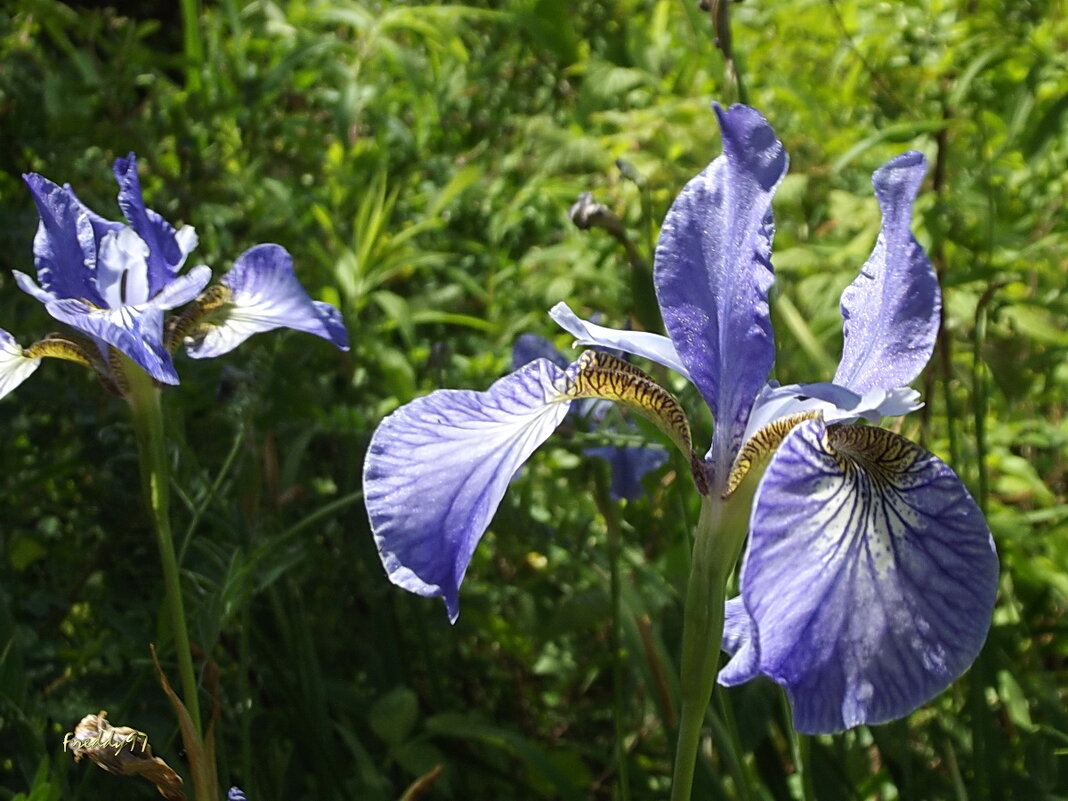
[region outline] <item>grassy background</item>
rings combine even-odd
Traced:
[[[720,148],[709,102],[738,100],[706,13],[687,0],[520,0],[457,5],[316,0],[64,4],[51,0],[13,0],[0,9],[0,324],[26,344],[54,328],[42,309],[14,286],[9,269],[30,270],[36,215],[19,173],[33,170],[74,187],[91,208],[116,218],[111,160],[136,150],[149,206],[199,230],[198,259],[221,273],[245,247],[269,240],[288,247],[310,292],[342,308],[354,342],[347,355],[302,334],[261,335],[221,361],[178,360],[183,383],[166,394],[176,489],[175,532],[182,546],[192,639],[219,670],[220,773],[255,799],[392,799],[437,763],[446,767],[428,799],[616,798],[613,714],[624,719],[630,798],[664,798],[669,776],[681,604],[696,497],[674,463],[649,476],[647,497],[622,509],[620,553],[605,546],[615,513],[597,466],[580,455],[596,436],[565,429],[542,448],[512,486],[467,575],[459,624],[449,628],[441,604],[408,596],[384,580],[359,498],[362,453],[379,418],[436,386],[483,388],[508,369],[512,342],[528,331],[568,344],[544,313],[561,299],[614,325],[658,326],[649,279],[603,231],[577,231],[566,210],[584,189],[615,211],[646,260],[670,199]],[[915,222],[943,280],[946,318],[935,357],[918,383],[928,404],[901,427],[955,467],[987,512],[1004,566],[993,630],[976,666],[948,691],[900,723],[811,740],[811,773],[818,799],[1050,799],[1067,797],[1068,420],[1068,275],[1068,18],[1057,0],[905,0],[749,0],[729,6],[735,58],[751,103],[764,111],[791,153],[791,170],[776,199],[774,315],[780,381],[827,379],[841,347],[837,297],[868,253],[879,225],[869,174],[905,148],[922,149],[932,164]],[[147,654],[157,641],[174,676],[173,651],[157,627],[163,590],[153,533],[140,505],[135,450],[125,408],[72,366],[50,361],[0,408],[0,798],[158,798],[152,788],[71,763],[61,739],[84,714],[107,708],[113,721],[146,731],[156,752],[180,768],[180,742]],[[763,680],[723,693],[709,716],[711,747],[698,775],[699,798],[790,799],[801,793],[779,690]],[[609,574],[623,575],[623,701],[613,703]],[[702,439],[712,425],[694,393],[677,384]],[[746,753],[731,750],[734,727]]]

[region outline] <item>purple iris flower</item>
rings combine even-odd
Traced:
[[[119,186],[118,202],[126,222],[108,221],[87,208],[68,185],[61,187],[38,174],[24,175],[41,217],[33,246],[37,280],[15,270],[17,286],[44,304],[47,313],[76,330],[74,337],[50,337],[24,351],[7,332],[0,331],[0,397],[12,390],[36,369],[42,356],[57,356],[90,365],[114,387],[123,385],[111,356],[114,350],[125,355],[158,382],[177,385],[178,379],[171,352],[184,340],[190,355],[199,358],[221,355],[257,332],[284,326],[312,333],[347,349],[347,335],[337,309],[310,299],[294,276],[290,255],[278,245],[261,245],[244,252],[218,284],[202,294],[212,274],[205,264],[179,273],[198,240],[193,227],[175,228],[144,204],[134,154],[115,161],[114,173]],[[191,303],[168,330],[163,313]]]
[[[245,794],[237,786],[233,786],[228,789],[227,801],[247,801]]]
[[[940,293],[932,266],[910,229],[912,205],[927,167],[921,153],[907,152],[878,169],[872,178],[883,218],[875,249],[841,299],[845,335],[842,361],[832,381],[782,387],[768,380],[775,358],[767,294],[771,284],[772,195],[787,170],[787,155],[775,132],[757,111],[741,105],[717,110],[725,151],[683,189],[666,216],[656,248],[654,281],[668,336],[609,329],[580,319],[561,303],[550,314],[583,345],[622,350],[661,363],[691,380],[711,409],[716,424],[710,450],[693,461],[697,488],[719,503],[735,503],[740,482],[754,482],[748,543],[740,573],[740,596],[727,602],[723,648],[732,656],[718,680],[733,685],[764,674],[786,688],[799,732],[829,732],[903,716],[941,691],[973,662],[989,629],[997,585],[998,561],[984,517],[959,479],[944,462],[891,431],[859,423],[918,409],[917,393],[908,388],[932,354],[940,316]],[[544,357],[499,380],[485,392],[440,390],[406,405],[385,419],[372,439],[365,467],[365,499],[380,554],[391,581],[415,593],[444,598],[451,620],[457,618],[459,583],[513,473],[563,419],[585,368],[582,358],[563,369]]]

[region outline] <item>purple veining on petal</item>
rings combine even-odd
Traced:
[[[790,696],[798,732],[830,733],[865,723],[878,723],[905,715],[944,689],[972,663],[986,636],[997,588],[998,560],[984,518],[957,476],[942,461],[889,431],[865,426],[828,427],[814,419],[801,424],[790,433],[773,458],[759,486],[752,517],[750,540],[741,575],[742,597],[759,636],[759,671],[783,685]]]
[[[261,244],[249,249],[237,259],[232,269],[220,280],[230,291],[229,300],[208,325],[185,342],[187,353],[194,358],[212,358],[229,352],[254,334],[281,328],[290,328],[326,339],[342,350],[348,350],[348,334],[338,310],[326,303],[312,300],[294,274],[292,256],[278,244]]]
[[[488,526],[513,475],[536,448],[557,428],[570,407],[558,391],[565,373],[547,360],[538,360],[497,381],[487,391],[439,390],[405,405],[383,420],[372,437],[364,467],[364,496],[375,540],[390,581],[418,595],[443,597],[452,622],[459,614],[459,587],[476,546]]]

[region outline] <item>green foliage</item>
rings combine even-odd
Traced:
[[[174,528],[182,554],[192,639],[218,670],[220,773],[255,799],[394,799],[439,763],[446,768],[427,798],[612,798],[617,775],[613,715],[622,714],[631,798],[665,797],[677,706],[681,599],[696,508],[684,464],[668,464],[621,516],[623,708],[612,700],[610,557],[594,471],[580,454],[595,436],[564,428],[515,480],[466,577],[461,620],[451,629],[439,604],[408,596],[385,582],[359,498],[362,455],[377,420],[400,404],[437,387],[483,387],[507,369],[512,341],[529,330],[569,345],[544,314],[557,300],[604,313],[606,324],[648,323],[653,290],[610,236],[572,227],[566,209],[586,189],[620,216],[640,256],[650,261],[657,228],[675,192],[719,150],[708,102],[738,99],[706,16],[691,1],[657,0],[375,3],[356,0],[223,0],[203,5],[121,2],[91,8],[48,0],[14,0],[0,12],[0,325],[29,340],[53,325],[7,276],[30,267],[35,214],[18,174],[32,170],[73,185],[90,207],[115,217],[110,160],[136,150],[150,207],[199,230],[198,257],[221,273],[245,247],[270,240],[288,247],[311,294],[342,307],[354,341],[349,355],[296,335],[259,336],[222,362],[178,361],[183,384],[167,394],[176,495]],[[995,624],[981,658],[966,677],[904,722],[810,741],[809,771],[817,799],[1042,799],[1068,796],[1066,690],[1068,578],[1068,295],[1067,291],[1068,21],[1058,2],[971,0],[747,0],[730,6],[736,60],[750,96],[785,140],[793,166],[775,201],[779,380],[829,378],[841,343],[836,297],[868,253],[879,224],[868,176],[884,160],[908,147],[924,151],[933,165],[916,223],[943,279],[946,312],[939,350],[919,385],[928,406],[902,425],[952,464],[987,510],[1004,568]],[[124,408],[71,368],[50,363],[0,406],[0,798],[152,798],[153,790],[70,762],[61,739],[84,714],[108,708],[111,718],[149,732],[154,750],[181,770],[176,728],[148,658],[163,590],[150,522],[140,506],[134,445]],[[695,798],[800,799],[795,752],[777,689],[761,681],[726,692],[708,717],[710,745]],[[697,396],[678,383],[683,402],[696,411]],[[157,642],[173,677],[173,646]],[[708,438],[709,419],[697,418],[696,438]]]

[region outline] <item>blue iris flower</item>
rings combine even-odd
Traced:
[[[247,801],[246,795],[236,786],[229,787],[227,798],[227,801]]]
[[[740,572],[740,596],[727,602],[723,647],[732,657],[718,677],[721,684],[737,684],[764,674],[784,687],[792,703],[796,729],[805,733],[829,732],[904,716],[946,687],[973,662],[989,630],[999,569],[992,538],[979,508],[947,464],[895,433],[866,423],[918,409],[918,394],[908,387],[931,357],[940,318],[940,293],[931,263],[910,230],[912,206],[927,167],[923,155],[911,151],[889,161],[872,176],[883,220],[874,250],[840,300],[844,324],[843,358],[832,381],[784,386],[769,381],[775,354],[768,299],[771,283],[772,197],[788,166],[786,151],[767,121],[756,110],[739,105],[718,113],[724,152],[682,190],[666,216],[657,244],[653,280],[668,336],[610,329],[580,319],[562,303],[551,316],[583,345],[617,349],[662,363],[692,382],[711,409],[716,425],[709,452],[692,460],[698,491],[730,503],[743,480],[753,488],[747,547]],[[591,373],[588,352],[566,368],[541,358],[500,379],[485,392],[440,390],[400,408],[384,420],[372,438],[365,466],[365,499],[378,549],[390,580],[416,594],[443,597],[451,620],[458,616],[458,591],[471,557],[515,471],[562,421],[570,404],[601,387],[605,397],[621,397],[612,381],[631,381],[673,420],[677,410],[629,368]]]
[[[347,350],[348,337],[338,311],[327,304],[311,300],[296,279],[289,254],[277,244],[259,245],[243,253],[218,284],[202,293],[211,278],[211,270],[203,264],[179,273],[198,241],[193,227],[175,228],[144,204],[134,154],[115,160],[114,173],[119,186],[118,202],[126,222],[109,221],[87,208],[68,185],[62,187],[35,173],[23,176],[36,204],[40,220],[33,245],[36,280],[21,271],[13,273],[20,288],[41,302],[51,316],[76,330],[72,336],[52,336],[24,351],[8,332],[0,330],[0,398],[15,388],[36,370],[43,356],[66,358],[92,366],[111,387],[121,387],[121,376],[116,374],[115,351],[126,356],[161,384],[179,383],[171,352],[183,342],[193,358],[220,356],[257,332],[287,327],[315,334]],[[166,327],[163,313],[188,304],[192,304]]]

